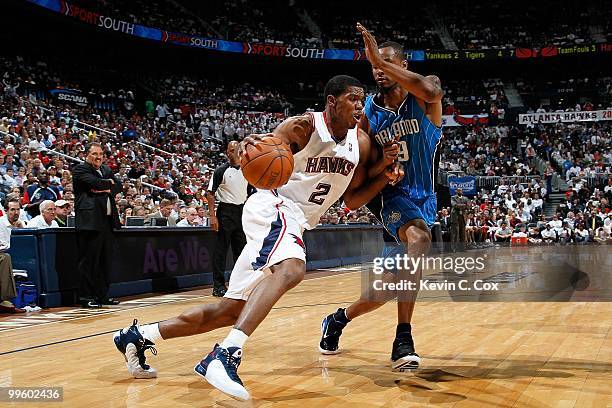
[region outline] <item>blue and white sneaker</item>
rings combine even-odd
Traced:
[[[238,366],[240,365],[242,356],[242,349],[238,347],[230,347],[226,349],[218,344],[216,344],[211,352],[199,363],[194,367],[194,371],[214,387],[236,399],[244,401],[248,400],[250,396],[243,384],[237,373]]]
[[[136,318],[131,326],[123,329],[115,333],[113,337],[114,343],[119,352],[123,354],[128,371],[133,377],[138,379],[149,378],[153,378],[157,377],[157,371],[153,368],[146,364],[146,359],[144,352],[149,349],[156,356],[157,352],[154,347],[154,343],[149,340],[144,338],[138,328]]]
[[[331,355],[340,353],[339,346],[339,339],[346,324],[339,322],[335,319],[334,314],[330,314],[322,320],[321,329],[322,334],[319,346],[319,350],[322,354]],[[344,309],[338,309],[339,311]]]

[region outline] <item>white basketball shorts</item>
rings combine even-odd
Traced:
[[[296,258],[306,262],[305,246],[302,239],[304,230],[300,223],[291,203],[288,199],[278,195],[273,191],[258,191],[249,198],[243,208],[242,222],[247,242],[233,269],[225,297],[233,299],[246,300],[256,285],[270,273],[270,267],[287,259]]]

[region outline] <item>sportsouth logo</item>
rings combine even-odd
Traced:
[[[395,223],[401,220],[401,214],[398,212],[394,211],[389,215],[388,219],[389,223]]]

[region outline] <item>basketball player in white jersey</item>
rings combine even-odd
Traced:
[[[306,257],[302,236],[304,229],[313,229],[327,209],[342,196],[347,206],[352,209],[360,208],[391,182],[397,182],[404,174],[397,164],[377,174],[368,174],[367,168],[371,167],[371,145],[369,136],[357,127],[363,113],[364,90],[358,79],[341,75],[331,79],[325,87],[326,111],[288,118],[274,130],[273,135],[288,144],[294,155],[294,170],[287,184],[276,190],[260,190],[249,198],[244,206],[243,221],[247,244],[234,267],[225,297],[218,303],[198,306],[175,318],[144,326],[133,325],[115,334],[114,341],[118,350],[124,354],[129,372],[136,378],[156,377],[156,371],[145,363],[144,352],[149,349],[158,341],[203,333],[235,323],[234,327],[220,344],[216,344],[211,353],[195,366],[195,371],[215,387],[237,399],[246,400],[249,396],[236,372],[242,357],[242,349],[247,339],[264,319],[283,294],[301,282],[306,271]],[[242,151],[247,144],[257,144],[260,137],[255,135],[245,138],[239,147]],[[391,156],[399,154],[398,149],[388,152]]]

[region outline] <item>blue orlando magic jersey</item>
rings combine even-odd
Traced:
[[[435,194],[435,179],[434,168],[436,152],[443,131],[434,125],[423,111],[412,94],[408,94],[406,98],[399,107],[397,113],[391,110],[378,105],[374,100],[374,96],[370,95],[366,100],[365,111],[374,138],[380,147],[389,142],[397,139],[400,146],[400,153],[398,159],[404,167],[405,176],[396,186],[387,186],[382,193],[384,199],[394,195],[401,190],[413,199],[419,199],[426,198]]]

